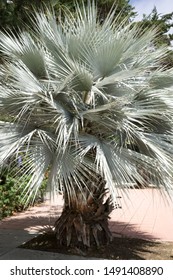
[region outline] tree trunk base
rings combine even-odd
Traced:
[[[108,224],[109,215],[113,208],[108,198],[105,203],[98,206],[97,207],[96,211],[89,211],[91,209],[87,209],[88,211],[79,211],[79,209],[72,209],[67,206],[65,206],[61,215],[55,223],[55,230],[58,244],[69,247],[75,247],[83,249],[94,247],[99,247],[110,243],[112,239],[112,235],[109,229]]]

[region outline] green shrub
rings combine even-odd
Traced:
[[[25,176],[27,177],[22,185],[20,185],[19,180],[13,178],[9,176],[6,179],[6,180],[5,184],[0,184],[0,220],[5,217],[12,215],[15,212],[19,212],[27,208],[32,202],[37,203],[43,200],[43,194],[46,187],[46,180],[44,180],[39,192],[35,198],[33,196],[29,198],[28,202],[26,205],[26,200],[24,200],[25,190],[24,192],[25,187],[29,180],[29,176]],[[26,194],[26,198],[28,197]]]

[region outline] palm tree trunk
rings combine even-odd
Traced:
[[[68,196],[66,191],[64,197],[64,207],[61,215],[55,223],[55,227],[56,235],[58,242],[61,245],[84,248],[96,246],[98,247],[107,244],[112,240],[112,236],[108,226],[109,215],[113,209],[113,206],[110,197],[106,198],[107,192],[105,185],[105,181],[99,177],[95,182],[91,182],[87,189],[85,186],[85,191],[75,191],[75,199],[71,199],[69,202]]]

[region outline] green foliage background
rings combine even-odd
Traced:
[[[53,6],[56,14],[58,14],[61,9],[67,8],[74,12],[75,6],[75,0],[38,0],[40,1],[32,0],[14,0],[12,1],[0,0],[0,29],[7,28],[14,28],[14,29],[18,27],[23,28],[23,23],[29,24],[28,15],[31,14],[32,16],[33,9],[39,9],[40,7]],[[101,0],[97,1],[98,0],[94,1],[97,3],[101,19],[105,18],[113,5],[114,3],[117,8],[117,13],[122,12],[121,20],[126,17],[129,16],[129,18],[134,16],[133,7],[129,4],[129,0]],[[80,6],[82,3],[86,4],[88,0],[79,0],[77,2]]]
[[[30,178],[31,177],[27,176],[26,177],[22,184],[21,183],[18,177],[14,178],[11,176],[7,176],[6,183],[4,184],[0,184],[0,220],[5,217],[12,215],[15,212],[19,212],[25,209],[34,202],[34,203],[38,203],[43,201],[43,196],[46,186],[46,178],[43,182],[39,192],[35,199],[34,200],[34,196],[31,196],[27,204],[26,203],[27,195],[25,189],[26,186]],[[24,199],[24,195],[26,194],[25,201]]]

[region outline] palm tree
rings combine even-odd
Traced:
[[[75,16],[67,12],[64,20],[57,23],[54,14],[51,10],[36,12],[33,19],[33,31],[19,32],[16,37],[12,32],[0,33],[0,50],[4,57],[4,62],[0,71],[1,80],[0,89],[0,109],[3,119],[0,123],[0,164],[2,165],[9,159],[22,154],[23,160],[22,170],[24,179],[27,173],[32,177],[26,187],[27,192],[31,194],[36,193],[40,186],[46,172],[48,172],[48,188],[53,196],[58,191],[63,191],[64,201],[64,207],[61,215],[55,223],[55,229],[58,242],[67,245],[81,244],[88,247],[94,244],[98,246],[111,241],[111,234],[108,227],[108,221],[109,215],[116,203],[116,198],[120,191],[137,182],[143,186],[153,184],[159,189],[169,191],[172,187],[172,160],[173,148],[172,144],[173,136],[172,132],[173,114],[173,69],[165,70],[159,67],[160,60],[167,54],[166,48],[152,50],[152,42],[155,38],[156,30],[141,31],[133,25],[116,24],[118,17],[114,18],[114,12],[110,13],[100,26],[97,17],[97,10],[93,1],[86,7],[79,8],[76,4]]]

